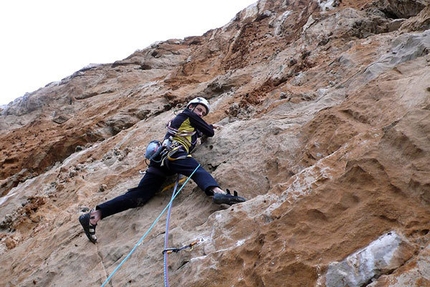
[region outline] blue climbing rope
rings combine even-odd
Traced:
[[[137,247],[141,245],[143,241],[150,232],[154,227],[164,213],[169,207],[172,203],[173,201],[180,192],[191,178],[200,166],[200,164],[198,164],[198,165],[182,185],[178,191],[172,197],[170,201],[155,220],[144,234],[139,240],[128,254],[120,263],[108,277],[101,286],[102,287],[106,286],[107,283],[111,280],[114,275],[131,256],[135,251]]]
[[[168,246],[168,241],[170,221],[171,209],[173,201],[173,198],[176,197],[176,191],[179,183],[180,177],[179,173],[176,181],[172,195],[172,199],[170,200],[169,205],[168,211],[166,217],[166,226],[165,235],[164,246],[164,250],[167,250]],[[168,270],[168,252],[163,252],[164,256],[164,285],[165,287],[169,287]]]

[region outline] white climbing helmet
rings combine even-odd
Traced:
[[[190,105],[193,104],[200,104],[204,106],[205,106],[205,107],[207,111],[206,115],[207,114],[208,114],[210,110],[210,106],[208,101],[202,97],[197,97],[195,98],[188,103],[186,107],[189,108]]]

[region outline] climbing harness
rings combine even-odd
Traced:
[[[193,157],[189,154],[191,153],[190,148],[196,144],[192,142],[193,136],[198,132],[191,124],[191,123],[188,117],[181,125],[180,129],[175,128],[171,125],[172,121],[170,121],[166,124],[166,128],[169,135],[169,137],[164,139],[163,142],[157,140],[153,140],[149,142],[146,148],[145,153],[145,159],[159,163],[161,167],[165,164],[165,160],[174,161],[182,159],[189,157]],[[209,108],[208,103],[202,98],[197,98],[195,103],[199,103],[203,101],[203,106],[204,104],[208,110]],[[182,149],[188,154],[178,157],[174,157],[174,154],[181,150]],[[149,165],[147,161],[147,165]]]
[[[147,146],[145,153],[145,159],[159,163],[161,166],[165,165],[165,160],[174,161],[187,158],[188,157],[192,157],[188,150],[187,145],[191,145],[185,137],[179,137],[185,140],[186,144],[182,143],[181,141],[174,139],[170,138],[163,141],[163,143],[157,140],[152,140]],[[173,157],[175,153],[181,149],[185,149],[188,154],[178,157]],[[149,166],[148,162],[145,163]]]
[[[180,192],[198,169],[201,165],[199,163],[197,166],[183,184],[176,193],[175,191],[174,194],[176,195],[172,196],[172,197],[170,201],[154,221],[148,229],[135,245],[132,249],[128,254],[120,263],[102,284],[101,287],[104,287],[111,280],[114,275],[131,256],[135,251],[137,247],[141,245],[143,241],[154,227],[159,220],[172,203],[173,201]]]
[[[181,149],[181,148],[185,148],[182,144],[176,141],[173,141],[168,149],[169,150],[167,154],[166,153],[166,158],[170,161],[174,161],[182,159],[189,157],[191,157],[193,156],[189,154],[178,157],[173,157],[175,153]]]

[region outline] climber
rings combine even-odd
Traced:
[[[176,174],[181,174],[188,177],[192,174],[191,179],[209,196],[213,196],[213,202],[217,204],[233,204],[246,201],[243,197],[238,196],[236,191],[233,195],[228,191],[222,190],[216,181],[191,155],[199,137],[205,136],[210,137],[214,136],[214,130],[219,126],[207,124],[202,118],[209,113],[210,109],[208,101],[201,97],[197,97],[189,102],[184,110],[173,118],[167,125],[167,132],[162,143],[157,148],[157,152],[151,152],[153,148],[148,146],[146,156],[150,161],[148,168],[137,187],[129,189],[126,193],[105,202],[97,205],[96,208],[87,213],[80,216],[79,220],[88,238],[92,243],[96,243],[97,239],[95,233],[96,226],[98,221],[112,215],[126,210],[131,208],[135,208],[143,205],[151,199],[161,188],[167,177]]]

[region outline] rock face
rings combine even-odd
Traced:
[[[168,275],[171,286],[430,286],[430,55],[430,0],[389,1],[350,0],[334,1],[260,1],[242,10],[226,25],[199,36],[156,43],[112,64],[89,66],[58,82],[49,84],[9,104],[2,112],[0,123],[1,132],[0,243],[2,286],[77,286],[163,286],[164,215],[150,228],[170,200],[172,187],[160,193],[145,206],[106,218],[97,227],[99,242],[95,245],[87,240],[77,220],[80,213],[137,185],[146,167],[143,155],[148,141],[163,138],[166,122],[193,97],[205,96],[214,108],[205,120],[222,126],[215,136],[203,142],[193,156],[225,187],[237,191],[249,201],[229,207],[217,205],[190,181],[173,202],[169,240],[171,247],[181,247],[197,240],[193,250],[169,254]],[[136,245],[148,230],[148,234],[140,244]]]
[[[382,274],[390,272],[398,268],[411,258],[413,253],[414,248],[408,242],[401,238],[394,232],[390,232],[373,242],[367,247],[349,256],[344,261],[330,264],[326,276],[326,286],[362,286],[374,277],[378,277]]]

